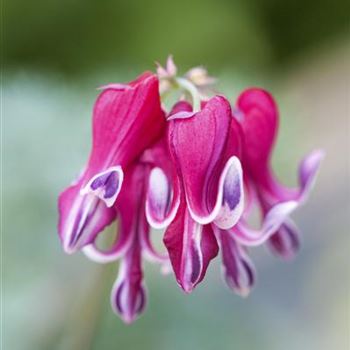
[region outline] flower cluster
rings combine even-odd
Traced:
[[[301,162],[299,169],[299,187],[288,188],[279,183],[271,168],[271,155],[278,129],[278,109],[272,96],[262,89],[250,88],[242,92],[233,106],[225,96],[217,95],[209,98],[208,93],[214,81],[202,67],[191,69],[184,77],[178,77],[175,63],[169,58],[165,67],[158,65],[157,74],[147,72],[128,84],[112,84],[103,86],[93,108],[92,149],[86,166],[77,180],[59,195],[59,235],[65,252],[72,253],[82,250],[90,259],[102,263],[120,260],[118,275],[111,294],[112,308],[127,323],[131,322],[145,309],[146,295],[143,274],[143,257],[166,266],[170,262],[177,282],[185,292],[190,293],[203,279],[209,264],[220,252],[224,278],[230,288],[240,295],[247,295],[254,284],[255,272],[249,253],[251,247],[265,244],[276,254],[284,258],[293,257],[300,245],[298,230],[290,218],[292,211],[304,202],[313,184],[323,155],[322,151],[314,151]],[[99,234],[116,219],[119,232],[109,248],[103,250],[96,245]],[[164,229],[164,242],[167,255],[158,254],[152,246],[150,236],[151,228]],[[166,96],[174,90],[181,91],[181,96],[169,112],[162,103]],[[249,225],[253,206],[258,206],[261,213],[260,228],[254,228]]]

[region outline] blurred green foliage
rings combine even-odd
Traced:
[[[173,53],[178,64],[190,66],[200,64],[210,65],[211,68],[226,66],[239,65],[241,69],[251,70],[279,66],[291,61],[306,48],[316,46],[324,41],[347,31],[350,8],[350,2],[346,0],[283,0],[181,0],[173,1],[151,0],[147,1],[133,0],[39,0],[35,1],[13,0],[6,2],[4,8],[4,37],[5,41],[4,58],[8,66],[21,66],[52,69],[71,74],[103,69],[117,64],[137,66],[149,65],[156,60],[164,60],[169,53]]]

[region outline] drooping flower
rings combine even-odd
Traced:
[[[127,84],[112,84],[102,87],[102,91],[94,105],[93,116],[93,137],[91,153],[85,169],[78,180],[61,193],[59,200],[59,233],[65,252],[71,253],[94,241],[97,234],[114,220],[115,212],[113,205],[122,187],[125,171],[140,155],[144,150],[161,137],[165,126],[165,118],[160,103],[158,77],[151,73],[145,73],[136,80]]]
[[[131,323],[141,314],[145,307],[147,299],[146,296],[146,289],[143,278],[143,259],[145,258],[152,262],[163,263],[167,262],[167,257],[156,252],[151,243],[150,238],[150,227],[146,219],[145,208],[145,204],[150,168],[149,164],[139,162],[127,171],[123,186],[114,207],[118,218],[118,232],[115,241],[109,249],[103,250],[94,242],[84,248],[84,253],[91,259],[97,262],[106,263],[120,259],[120,263],[118,275],[111,292],[111,302],[113,310],[127,323]]]
[[[237,125],[236,121],[232,117],[230,103],[223,97],[217,95],[204,104],[202,110],[196,113],[190,118],[179,118],[179,109],[190,110],[189,106],[183,103],[175,107],[170,117],[168,135],[170,151],[179,176],[181,188],[180,205],[174,220],[167,229],[164,238],[164,242],[167,247],[176,278],[181,287],[188,293],[203,279],[210,261],[218,254],[218,247],[214,232],[213,225],[222,229],[227,229],[233,227],[240,217],[243,209],[243,182],[240,162],[237,157],[240,143],[239,136],[229,139],[231,125]]]
[[[243,167],[249,194],[255,201],[259,203],[263,219],[262,229],[258,230],[251,230],[243,218],[232,230],[234,237],[245,246],[258,245],[268,240],[268,244],[274,252],[283,257],[288,258],[294,256],[299,247],[299,237],[297,228],[289,217],[292,211],[300,205],[304,203],[314,183],[323,155],[322,151],[314,151],[302,160],[299,167],[299,188],[288,188],[279,183],[274,174],[271,165],[271,156],[278,129],[278,110],[272,95],[261,89],[253,88],[245,91],[239,96],[234,114],[243,129],[243,152],[242,157]]]
[[[191,292],[203,279],[211,260],[221,253],[224,279],[230,288],[245,297],[254,285],[255,269],[249,255],[249,248],[267,243],[273,252],[286,258],[294,255],[300,245],[297,228],[289,216],[306,198],[314,182],[323,155],[322,151],[315,151],[301,162],[299,169],[299,187],[290,189],[280,184],[273,173],[270,160],[278,128],[278,111],[272,95],[260,89],[249,89],[241,94],[233,111],[228,100],[223,96],[207,97],[208,90],[214,81],[203,67],[192,68],[184,77],[177,77],[177,68],[170,56],[165,68],[158,65],[157,76],[147,72],[129,84],[111,84],[104,87],[94,106],[93,117],[93,141],[89,160],[81,176],[59,196],[59,233],[65,252],[70,253],[81,250],[93,261],[104,263],[120,260],[119,272],[111,293],[112,308],[127,323],[134,321],[146,307],[146,294],[143,269],[143,257],[168,267],[170,262],[177,281],[185,292]],[[97,235],[117,218],[118,234],[109,249],[98,248]],[[163,239],[168,254],[162,255],[156,252],[150,241],[150,227],[166,230]],[[183,94],[166,117],[161,106],[166,95],[173,90],[181,90]],[[258,203],[262,214],[260,228],[252,229],[249,225],[251,208]]]

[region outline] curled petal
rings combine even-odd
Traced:
[[[184,201],[182,201],[175,219],[169,226],[165,233],[164,240],[165,245],[169,253],[169,255],[177,281],[182,288],[186,293],[190,293],[197,284],[203,279],[210,261],[218,254],[218,248],[216,240],[210,225],[200,225],[192,219],[186,207]]]
[[[248,225],[243,219],[238,222],[232,229],[228,230],[228,233],[232,235],[240,244],[247,246],[255,246],[260,245],[270,238],[281,226],[292,212],[297,208],[298,204],[296,201],[290,201],[277,204],[270,209],[266,214],[263,221],[261,229],[251,229]]]
[[[121,189],[122,184],[124,175],[122,168],[119,166],[115,166],[95,175],[85,186],[85,187],[81,189],[80,194],[83,195],[90,193],[94,194],[100,199],[104,201],[107,207],[111,207],[114,203]]]
[[[202,110],[193,117],[189,119],[175,120],[170,121],[169,126],[169,139],[170,151],[183,180],[187,204],[193,218],[200,224],[206,224],[212,222],[217,215],[220,208],[214,208],[215,203],[209,203],[212,197],[217,198],[218,187],[218,183],[224,164],[223,153],[225,149],[231,118],[231,110],[228,102],[224,97],[216,96],[207,102]],[[212,188],[215,193],[213,194],[209,193]]]
[[[309,195],[316,180],[321,163],[324,157],[324,152],[321,150],[315,150],[308,155],[300,162],[298,174],[299,176],[299,188],[289,188],[281,184],[275,177],[271,171],[268,171],[266,176],[267,180],[264,184],[260,184],[260,191],[262,195],[262,199],[268,206],[278,202],[293,200],[297,201],[300,205],[304,203]]]
[[[215,223],[219,228],[228,229],[234,226],[242,215],[244,207],[244,198],[243,179],[241,163],[237,157],[233,156],[227,162],[220,178],[219,187],[216,206],[220,206],[218,214],[215,219]]]
[[[220,246],[222,254],[223,266],[223,273],[225,281],[230,288],[239,295],[244,297],[248,295],[254,284],[255,280],[255,268],[244,248],[240,246],[230,234],[223,230],[216,230],[216,233],[219,237]]]
[[[268,246],[273,253],[277,256],[287,260],[293,259],[299,250],[300,248],[300,234],[298,229],[292,220],[287,220],[274,235],[272,235],[268,241]]]
[[[160,105],[157,77],[150,73],[145,73],[136,80],[127,84],[128,88],[109,85],[105,87],[98,97],[93,109],[93,144],[88,163],[78,182],[68,188],[59,197],[59,232],[65,251],[73,252],[93,242],[97,234],[114,219],[115,213],[114,209],[108,210],[107,206],[112,206],[118,195],[123,181],[123,172],[131,165],[144,149],[156,141],[164,131],[165,123],[165,117]],[[143,130],[148,130],[147,134]]]
[[[280,232],[272,241],[276,243],[276,246],[287,246],[283,242],[291,241],[293,237],[287,233],[292,231],[287,223],[289,215],[299,206],[304,203],[315,181],[321,161],[324,155],[322,151],[314,151],[301,162],[299,169],[299,178],[300,188],[289,188],[280,184],[270,172],[268,176],[268,181],[263,184],[261,183],[257,186],[258,196],[261,206],[263,214],[263,222],[260,230],[251,229],[243,220],[234,228],[230,231],[233,235],[241,244],[250,246],[259,245],[268,239],[279,231]],[[295,233],[294,237],[298,236]],[[295,237],[294,241],[298,240]],[[294,251],[298,250],[295,247]]]
[[[97,247],[95,240],[89,245],[88,245],[83,248],[83,251],[86,256],[93,261],[100,263],[108,263],[116,260],[120,258],[129,248],[132,242],[133,236],[130,231],[125,228],[125,225],[119,225],[118,230],[118,234],[113,244],[109,249],[103,250]]]
[[[259,235],[254,235],[262,237],[256,240],[256,244],[260,244],[264,240],[276,232],[280,225],[286,220],[293,210],[305,202],[315,182],[321,161],[325,154],[321,151],[314,151],[301,162],[299,169],[299,188],[289,188],[280,184],[271,173],[269,176],[267,186],[260,184],[258,187],[259,197],[263,213],[264,213],[264,222]],[[242,236],[248,237],[244,234],[237,238],[239,241]]]
[[[115,220],[116,214],[114,208],[109,208],[100,200],[96,196],[89,194],[83,196],[79,194],[80,185],[81,182],[71,186],[59,195],[59,218],[58,229],[63,248],[65,252],[71,254],[94,241],[98,233]]]

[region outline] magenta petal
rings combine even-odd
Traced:
[[[270,238],[281,226],[292,212],[297,208],[298,204],[296,201],[290,201],[277,204],[270,209],[266,214],[260,229],[252,229],[243,219],[238,222],[236,226],[229,230],[228,231],[240,244],[248,246],[255,246],[260,245]]]
[[[210,225],[200,225],[192,219],[188,211],[184,202],[182,201],[175,219],[169,226],[165,233],[164,240],[165,245],[169,253],[170,258],[177,281],[184,291],[188,293],[192,291],[195,286],[204,278],[209,262],[218,254],[218,246],[214,235]]]
[[[186,196],[186,201],[192,216],[198,223],[205,224],[213,221],[217,215],[220,207],[214,207],[210,200],[213,197],[217,197],[219,179],[223,166],[223,155],[225,148],[231,120],[231,111],[229,102],[224,97],[216,96],[208,101],[203,109],[190,119],[173,120],[169,122],[169,139],[170,151],[181,175],[183,180]],[[212,191],[216,193],[208,193]]]
[[[180,113],[188,113],[192,112],[193,109],[191,104],[189,102],[185,101],[178,101],[172,108],[170,112],[167,117],[167,120],[174,115]]]
[[[95,104],[93,114],[93,145],[88,164],[77,184],[70,187],[61,194],[59,201],[59,235],[67,252],[73,252],[92,242],[96,235],[100,231],[113,220],[114,210],[108,210],[102,206],[112,206],[118,195],[123,179],[123,173],[143,151],[160,137],[165,127],[165,117],[160,105],[157,76],[146,73],[136,80],[128,84],[128,89],[117,89],[113,86],[107,86],[99,96]],[[147,134],[144,130],[148,130]]]
[[[254,284],[255,280],[255,268],[244,248],[240,246],[230,234],[223,230],[216,230],[217,234],[219,237],[220,246],[222,254],[224,279],[229,287],[238,294],[242,296],[247,296]]]
[[[146,251],[150,251],[149,233],[149,229],[144,210],[144,203],[146,192],[146,183],[149,171],[149,167],[143,164],[134,166],[127,174],[125,181],[116,205],[120,220],[121,235],[128,237],[127,241],[130,241],[122,259],[118,276],[111,293],[111,301],[113,309],[127,323],[133,322],[137,316],[141,313],[144,308],[146,300],[145,293],[145,289],[143,285],[142,254]]]
[[[88,171],[89,175],[86,176],[89,180],[98,173],[104,171],[109,167],[119,165],[123,167],[128,165],[139,156],[144,149],[149,146],[159,138],[165,127],[165,117],[161,108],[158,87],[158,80],[156,76],[149,73],[146,73],[133,82],[129,83],[129,89],[121,90],[114,89],[113,86],[107,86],[99,96],[95,104],[93,114],[93,145],[88,166]],[[148,130],[147,134],[143,131]]]
[[[272,96],[266,91],[256,88],[252,88],[244,91],[239,97],[237,101],[238,119],[242,128],[244,137],[244,161],[252,176],[257,177],[261,176],[262,167],[265,167],[269,160],[278,130],[278,111],[277,106]]]
[[[287,220],[280,228],[268,241],[268,246],[273,253],[277,256],[287,260],[293,259],[300,248],[300,234],[297,227],[292,220]]]

